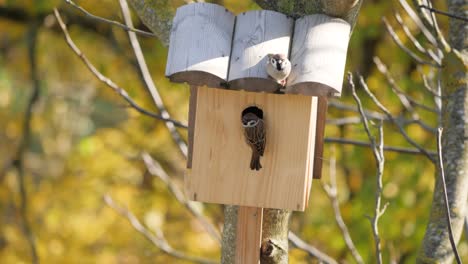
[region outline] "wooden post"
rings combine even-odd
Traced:
[[[238,210],[237,230],[236,237],[236,247],[235,264],[255,264],[259,263],[260,259],[260,252],[262,233],[263,208],[256,207],[252,207],[240,206]]]

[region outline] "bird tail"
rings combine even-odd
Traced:
[[[257,170],[257,171],[261,169],[262,167],[260,163],[260,154],[256,151],[252,151],[252,155],[250,165],[250,169],[253,170]]]

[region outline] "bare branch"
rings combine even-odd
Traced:
[[[147,89],[150,93],[154,104],[157,108],[163,118],[171,119],[169,114],[164,104],[161,96],[159,92],[152,79],[143,54],[140,44],[135,33],[129,31],[128,36],[138,64],[139,71],[143,79],[143,81]],[[175,142],[184,156],[187,157],[188,153],[188,149],[187,145],[177,130],[174,124],[171,122],[166,121],[165,124]],[[119,1],[126,26],[133,27],[133,23],[131,19],[130,11],[126,0],[121,0]]]
[[[327,143],[331,143],[346,144],[359,146],[366,147],[371,147],[371,144],[368,142],[354,140],[343,138],[338,138],[328,137],[323,140]],[[416,149],[400,147],[390,146],[385,146],[383,147],[384,151],[388,151],[402,153],[406,154],[425,155],[420,150]],[[430,155],[435,156],[437,152],[433,151],[428,151]]]
[[[356,106],[348,104],[338,101],[330,100],[329,103],[329,107],[331,107],[335,108],[339,110],[349,111],[359,113],[359,112]],[[374,119],[384,119],[387,117],[386,116],[378,112],[370,110],[366,110],[365,108],[364,112],[367,118]]]
[[[111,80],[99,72],[95,66],[89,61],[85,55],[75,44],[71,38],[63,21],[58,10],[54,8],[54,13],[57,20],[64,34],[66,42],[69,46],[82,61],[85,65],[98,80],[105,84],[112,89],[126,101],[136,110],[141,113],[146,115],[163,121],[167,121],[172,122],[175,126],[183,128],[188,128],[188,126],[176,120],[165,118],[157,114],[144,109],[137,104],[128,94],[124,89],[120,87]]]
[[[378,223],[379,219],[384,213],[389,203],[386,203],[382,208],[381,204],[382,194],[383,185],[382,180],[384,169],[384,164],[385,160],[383,148],[383,126],[381,121],[378,126],[379,135],[379,139],[378,144],[375,140],[374,136],[371,134],[367,119],[364,113],[361,102],[356,92],[354,83],[353,82],[352,76],[349,72],[348,76],[348,80],[352,89],[352,94],[357,104],[363,120],[364,127],[370,142],[371,142],[373,152],[376,163],[377,171],[376,179],[377,183],[377,187],[375,195],[375,201],[374,216],[369,219],[371,223],[375,243],[375,247],[377,259],[377,263],[380,264],[382,263],[382,259],[380,238],[378,228]]]
[[[205,229],[216,241],[221,242],[221,237],[216,227],[204,217],[194,205],[194,202],[188,201],[185,197],[183,193],[178,186],[174,183],[166,172],[158,162],[151,157],[148,153],[144,152],[142,156],[149,173],[154,176],[157,177],[163,181],[179,203],[180,203],[201,223]]]
[[[175,258],[193,262],[197,263],[208,264],[213,264],[218,262],[207,259],[189,255],[183,252],[176,250],[167,242],[161,229],[155,229],[156,235],[146,228],[129,210],[118,205],[114,201],[108,194],[103,197],[106,204],[128,220],[135,230],[136,230],[152,243],[158,248],[166,254]]]
[[[437,91],[433,89],[429,83],[428,78],[425,74],[421,72],[421,76],[423,81],[423,85],[426,90],[433,96],[438,98],[442,98],[442,97]],[[439,112],[441,111],[439,110],[438,110]]]
[[[430,23],[434,31],[435,36],[436,35],[440,45],[437,47],[439,51],[443,48],[446,52],[450,52],[451,48],[447,41],[446,40],[439,27],[435,14],[435,12],[430,12],[429,14],[430,20],[429,25]],[[420,2],[424,1],[427,7],[432,8],[432,4],[430,0],[418,0],[419,4]],[[420,14],[421,13],[425,13],[421,7],[419,7]],[[440,52],[440,55],[443,56],[443,52]],[[426,16],[422,16],[426,18],[428,17]]]
[[[337,126],[350,125],[360,124],[361,120],[360,117],[353,116],[353,117],[336,118],[332,119],[327,118],[326,120],[326,124],[335,125]]]
[[[338,264],[338,262],[326,254],[322,252],[318,249],[309,244],[304,241],[294,233],[291,231],[289,231],[288,236],[289,241],[290,241],[293,246],[306,252],[311,256],[316,258],[322,262],[328,264]]]
[[[395,12],[394,14],[395,18],[400,25],[404,31],[406,36],[410,39],[414,46],[421,52],[428,55],[428,52],[414,36],[403,20],[399,12]]]
[[[22,133],[22,138],[20,142],[13,161],[11,165],[17,168],[17,177],[20,197],[19,200],[19,212],[21,220],[20,224],[30,249],[31,257],[31,262],[35,264],[39,263],[39,259],[34,235],[27,216],[28,206],[28,199],[25,180],[26,175],[24,165],[24,161],[25,153],[30,143],[31,137],[31,126],[34,107],[39,100],[40,92],[40,86],[39,73],[37,67],[37,46],[39,26],[38,21],[33,20],[29,28],[27,44],[28,46],[28,56],[30,69],[32,88],[32,92],[28,101],[23,122]]]
[[[419,125],[428,132],[434,134],[436,133],[436,129],[428,125],[421,120],[411,119],[407,119],[402,116],[395,118],[388,118],[388,116],[384,114],[370,110],[364,109],[364,112],[369,119],[374,119],[393,122],[398,122],[401,126],[405,126],[409,124],[417,124]],[[330,100],[328,105],[335,108],[339,110],[349,111],[358,113],[359,111],[355,106],[346,104],[342,102]]]
[[[347,227],[342,217],[339,204],[338,197],[338,192],[336,180],[336,156],[333,148],[332,154],[330,156],[330,162],[329,167],[330,183],[326,184],[322,183],[322,186],[326,193],[332,204],[333,209],[335,217],[335,220],[340,229],[346,245],[350,251],[352,255],[358,264],[364,263],[363,259],[357,250],[351,237]]]
[[[374,55],[373,60],[376,65],[378,70],[385,76],[388,83],[389,83],[392,90],[398,97],[403,105],[407,110],[413,114],[416,114],[413,119],[419,119],[419,115],[414,110],[413,105],[430,112],[437,113],[439,112],[435,109],[420,103],[415,99],[403,92],[394,79],[389,71],[387,66],[381,61],[379,57],[375,56]]]
[[[468,22],[468,18],[459,16],[457,15],[442,11],[436,9],[425,5],[419,5],[418,8],[421,8],[426,9],[434,13],[439,14],[450,17],[456,19],[466,22]]]
[[[64,0],[65,2],[74,8],[78,10],[88,17],[94,20],[105,23],[115,26],[119,27],[127,31],[134,32],[140,34],[144,36],[154,37],[158,37],[153,33],[133,28],[125,25],[116,21],[111,20],[94,15],[89,12],[82,7],[75,3],[71,0]]]
[[[423,59],[403,44],[401,40],[385,17],[383,17],[382,20],[384,23],[388,32],[395,43],[408,55],[412,58],[419,64],[429,65],[435,67],[439,67],[438,65],[431,62]]]
[[[406,0],[399,0],[400,3],[403,8],[409,16],[415,23],[424,35],[429,42],[435,47],[437,47],[438,46],[436,38],[434,36],[427,27],[426,27],[417,14],[411,7]]]
[[[443,128],[439,126],[438,130],[437,139],[438,162],[438,168],[441,179],[445,209],[446,218],[449,236],[450,243],[456,260],[458,264],[462,263],[457,249],[456,244],[453,233],[452,227],[452,223],[450,213],[450,209],[447,192],[444,169],[443,159],[442,140],[442,136]]]
[[[435,163],[436,159],[424,148],[417,143],[411,138],[409,136],[404,129],[398,120],[395,119],[392,115],[375,96],[369,89],[367,85],[362,76],[359,76],[359,79],[361,86],[368,95],[381,111],[384,112],[388,119],[394,124],[398,127],[400,133],[406,140],[411,145],[416,148],[428,158],[431,162]]]

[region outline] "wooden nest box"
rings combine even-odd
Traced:
[[[280,13],[269,11],[250,11],[235,16],[225,8],[214,4],[198,3],[182,6],[177,10],[172,29],[166,75],[172,82],[185,82],[191,85],[189,124],[189,154],[186,179],[187,196],[193,200],[216,203],[303,211],[307,206],[312,178],[320,178],[322,161],[323,141],[327,96],[340,95],[350,30],[350,25],[345,21],[319,14],[306,16],[296,20]],[[259,171],[250,169],[251,148],[247,145],[241,120],[241,114],[247,107],[256,107],[262,112],[266,131],[266,145],[261,161],[262,167]],[[267,76],[266,60],[269,53],[288,54],[293,69],[284,88]]]

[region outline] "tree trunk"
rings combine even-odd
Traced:
[[[442,114],[443,136],[442,140],[443,160],[452,225],[455,241],[459,241],[462,231],[467,208],[468,184],[468,177],[467,173],[468,167],[467,117],[468,113],[467,78],[466,69],[468,65],[468,51],[467,46],[468,40],[467,36],[468,30],[466,23],[461,20],[450,18],[450,24],[449,39],[452,51],[446,54],[442,71],[442,85],[443,89]],[[424,239],[418,257],[418,263],[452,263],[454,256],[449,240],[447,222],[445,216],[445,209],[442,185],[439,175],[437,175],[431,212]],[[468,4],[466,0],[447,0],[448,12],[466,18],[464,11],[468,9]]]
[[[262,8],[281,12],[294,17],[310,14],[321,13],[336,17],[342,18],[354,26],[362,1],[363,0],[256,0],[255,2]],[[264,209],[262,236],[261,259],[261,263],[288,263],[288,223],[291,212],[286,210]],[[145,25],[149,28],[156,34],[163,44],[168,45],[174,11],[170,8],[168,0],[127,0]],[[226,264],[234,263],[237,219],[237,206],[226,206],[225,211],[224,228],[222,242],[222,256],[221,263]]]

